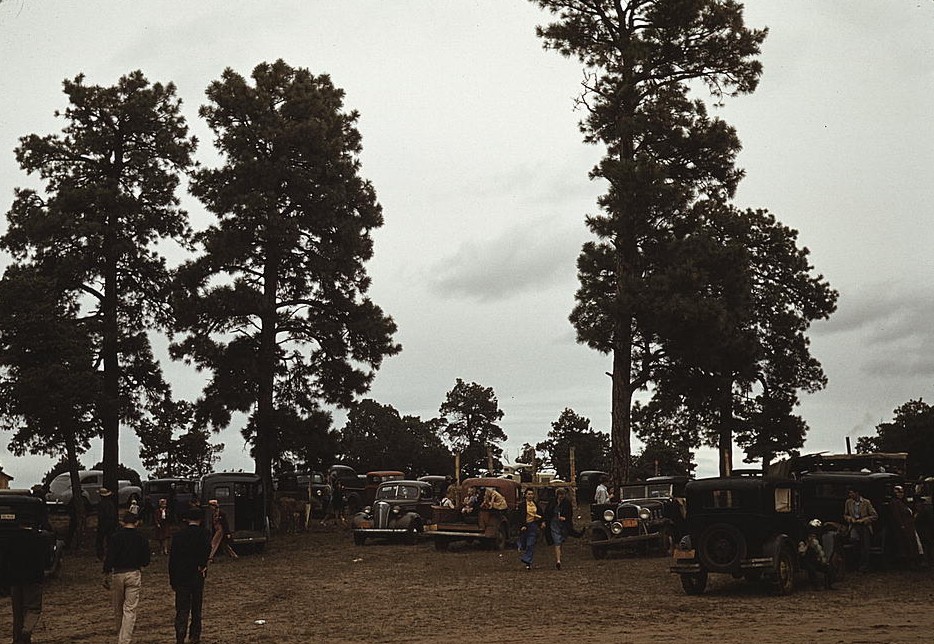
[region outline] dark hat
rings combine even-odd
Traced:
[[[136,524],[139,520],[138,514],[131,512],[126,512],[122,518],[122,523],[127,524]]]
[[[196,508],[189,508],[184,514],[183,518],[187,521],[199,521],[199,522],[203,520],[203,510]]]

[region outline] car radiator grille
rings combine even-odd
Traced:
[[[390,505],[385,502],[377,502],[375,505],[374,517],[375,523],[375,528],[384,529],[388,527],[389,516],[390,512]]]

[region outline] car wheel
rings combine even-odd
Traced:
[[[366,541],[366,535],[358,532],[354,532],[353,537],[354,544],[358,546],[363,546]]]
[[[422,527],[420,523],[415,522],[412,527],[405,537],[405,543],[409,545],[416,545],[418,542],[419,535],[422,531]]]
[[[608,548],[604,545],[591,545],[592,556],[596,559],[600,560],[606,558],[608,553]],[[595,528],[590,532],[591,541],[604,541],[609,538],[608,534],[603,530],[599,528]]]
[[[776,564],[775,575],[775,589],[777,594],[782,595],[786,595],[791,594],[794,590],[795,563],[793,555],[787,547],[783,547],[779,552]]]
[[[708,575],[707,571],[702,571],[697,573],[681,574],[680,579],[684,592],[689,595],[700,595],[705,591],[708,579]]]
[[[698,544],[698,556],[702,564],[709,570],[715,572],[731,572],[737,568],[742,560],[746,557],[746,540],[738,528],[730,524],[721,523],[711,525],[701,533]]]
[[[448,551],[449,542],[447,538],[443,537],[436,537],[434,540],[434,546],[436,551]]]

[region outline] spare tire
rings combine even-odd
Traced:
[[[739,569],[741,561],[746,557],[747,547],[745,538],[741,531],[735,526],[727,523],[718,523],[710,526],[702,532],[698,541],[698,556],[703,565],[709,570],[715,572],[733,572]]]

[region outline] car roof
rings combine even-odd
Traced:
[[[779,487],[799,487],[799,482],[793,479],[774,477],[714,477],[712,478],[700,479],[689,481],[686,486],[686,491],[698,492],[727,489],[759,489]]]

